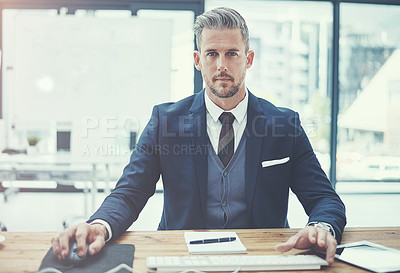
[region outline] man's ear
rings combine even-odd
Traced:
[[[247,54],[247,58],[246,67],[248,69],[252,66],[254,58],[254,52],[253,50],[249,50]]]
[[[193,57],[194,55],[194,60],[195,66],[198,71],[201,71],[200,56],[200,52],[198,51],[194,51]]]

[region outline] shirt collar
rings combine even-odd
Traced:
[[[239,124],[244,121],[244,119],[246,115],[248,104],[248,90],[246,89],[245,97],[244,98],[236,107],[231,110],[226,112],[231,112],[235,117]],[[217,122],[218,120],[220,115],[225,111],[211,101],[206,92],[204,92],[205,96],[205,103],[206,109],[214,121]]]

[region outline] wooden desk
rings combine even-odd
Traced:
[[[50,247],[50,240],[57,233],[53,232],[37,232],[33,233],[11,232],[0,233],[6,238],[0,245],[0,272],[8,273],[35,272],[39,267],[42,259]],[[134,262],[134,268],[142,273],[147,272],[146,261],[146,256],[184,255],[188,255],[188,251],[184,242],[183,231],[136,231],[134,232],[126,232],[116,243],[123,243],[134,244],[136,248]],[[297,229],[258,229],[254,230],[235,230],[238,234],[241,240],[248,250],[248,255],[276,255],[280,254],[273,249],[275,245],[286,240],[291,236],[297,232]],[[366,240],[386,246],[396,248],[400,250],[400,227],[386,227],[382,228],[346,228],[342,243],[346,243],[363,240]],[[368,271],[337,261],[333,265],[326,267],[319,271],[294,271],[297,272],[327,272],[331,273],[364,272]],[[295,254],[303,251],[293,250],[288,254]]]

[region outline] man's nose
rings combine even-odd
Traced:
[[[225,56],[221,55],[223,56],[219,56],[217,62],[217,67],[218,71],[226,71],[228,70],[227,65],[227,61],[225,57]]]

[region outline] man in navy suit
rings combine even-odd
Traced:
[[[195,67],[201,71],[205,84],[205,90],[175,103],[168,103],[155,106],[150,120],[143,132],[130,160],[115,188],[88,222],[68,228],[52,240],[53,251],[60,259],[67,254],[69,239],[75,235],[80,256],[84,255],[86,239],[90,244],[88,252],[92,255],[98,252],[110,238],[119,238],[136,219],[150,197],[154,194],[157,182],[161,175],[164,192],[164,206],[159,229],[260,228],[276,228],[289,227],[287,220],[288,198],[289,188],[295,193],[309,216],[307,225],[286,242],[276,246],[277,251],[287,251],[293,248],[303,249],[314,248],[326,251],[326,258],[329,263],[333,263],[336,246],[340,241],[346,221],[344,205],[321,168],[305,133],[300,124],[298,114],[288,109],[278,108],[267,101],[252,95],[245,85],[246,70],[252,66],[254,53],[249,47],[249,35],[245,21],[237,11],[227,8],[217,8],[197,17],[194,28],[198,50],[194,52]]]

